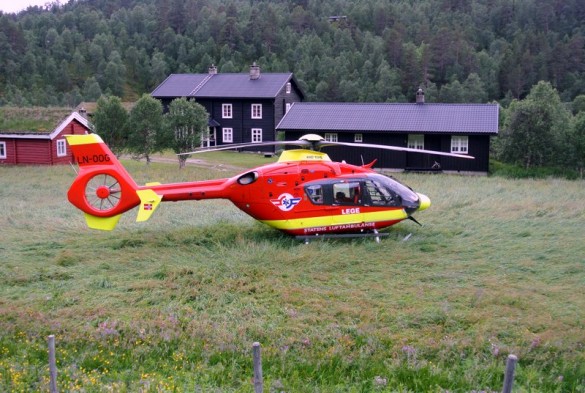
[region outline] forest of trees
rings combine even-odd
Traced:
[[[548,81],[558,91],[563,102],[570,102],[585,91],[585,2],[580,0],[273,0],[72,0],[63,6],[56,2],[50,7],[32,7],[18,14],[0,14],[0,105],[76,105],[82,101],[95,101],[102,94],[114,95],[132,101],[151,91],[171,73],[205,72],[213,62],[221,72],[244,72],[253,61],[258,62],[264,71],[293,72],[310,101],[331,101],[408,102],[414,100],[414,92],[421,86],[425,88],[427,100],[435,102],[485,102],[497,100],[505,107],[514,98],[523,98],[538,81]]]
[[[498,102],[502,107],[500,136],[494,145],[494,153],[499,159],[526,167],[551,165],[583,170],[585,161],[585,0],[188,0],[72,0],[65,4],[55,3],[45,7],[31,7],[17,14],[0,14],[0,106],[75,106],[83,101],[97,101],[101,96],[118,97],[123,101],[135,101],[149,93],[171,73],[205,73],[211,64],[217,65],[219,72],[245,72],[255,60],[265,72],[293,72],[308,101],[383,102],[412,102],[419,87],[424,88],[427,102]],[[528,146],[527,138],[536,143]]]

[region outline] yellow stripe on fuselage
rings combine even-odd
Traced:
[[[336,215],[316,217],[312,217],[284,220],[263,220],[262,222],[274,228],[281,230],[291,230],[316,227],[339,225],[355,224],[365,222],[375,222],[399,220],[406,219],[408,216],[403,209],[390,210],[344,215]]]

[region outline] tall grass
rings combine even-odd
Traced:
[[[134,211],[124,216],[115,232],[96,232],[85,228],[82,215],[66,201],[65,194],[75,174],[67,167],[0,167],[0,377],[0,391],[35,391],[48,389],[46,335],[55,334],[61,391],[252,391],[251,343],[262,342],[266,390],[294,392],[385,391],[390,392],[501,391],[506,354],[515,353],[520,357],[514,391],[584,392],[585,293],[584,186],[583,181],[549,180],[508,180],[501,178],[406,174],[399,177],[416,190],[428,194],[434,205],[417,216],[423,227],[407,221],[388,229],[390,235],[379,244],[370,240],[328,241],[305,245],[256,222],[224,201],[187,202],[162,205],[148,223],[134,223]],[[138,182],[195,180],[229,176],[230,172],[188,167],[180,171],[173,165],[128,162],[124,162]]]
[[[508,178],[521,179],[540,179],[553,178],[555,177],[573,180],[584,177],[577,170],[573,169],[557,167],[540,167],[526,168],[516,165],[508,164],[492,160],[490,162],[490,173],[496,176],[500,176]]]

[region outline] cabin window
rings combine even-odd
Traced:
[[[354,142],[357,143],[362,143],[363,141],[363,134],[359,133],[358,134],[354,134]]]
[[[222,139],[223,143],[232,143],[233,141],[233,129],[231,128],[222,128]]]
[[[451,153],[466,154],[468,153],[468,136],[452,136],[451,139]]]
[[[333,185],[334,204],[345,205],[360,205],[362,201],[361,188],[359,182],[344,182],[342,183],[337,183]]]
[[[258,128],[252,128],[251,133],[252,131],[252,143],[258,143],[262,142],[262,129]]]
[[[0,142],[0,159],[6,159],[7,157],[6,142]]]
[[[290,82],[286,84],[286,94],[290,94],[291,92],[291,84]]]
[[[416,134],[409,134],[408,137],[408,148],[413,149],[423,150],[424,148],[424,135]]]
[[[317,204],[323,204],[324,200],[323,195],[323,189],[322,185],[312,185],[305,187],[305,192],[308,197],[311,201],[312,203]]]
[[[229,119],[233,118],[233,115],[232,104],[222,104],[222,118]]]
[[[251,114],[252,119],[262,119],[262,104],[253,104],[252,103],[251,108],[252,116]]]
[[[57,140],[57,156],[60,157],[66,156],[67,152],[66,151],[66,141],[63,139],[59,139],[61,140]]]
[[[325,133],[325,134],[324,138],[326,142],[338,142],[338,134],[336,133]]]

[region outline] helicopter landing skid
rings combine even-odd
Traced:
[[[304,235],[294,236],[298,240],[303,240],[305,244],[309,244],[311,240],[331,239],[342,238],[353,238],[374,237],[377,243],[379,243],[381,237],[389,236],[389,233],[380,233],[376,231],[376,232],[345,234],[330,234]]]

